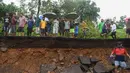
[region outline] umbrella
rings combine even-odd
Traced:
[[[65,16],[65,18],[70,19],[76,19],[80,16],[77,15],[77,13],[73,12],[68,14]]]
[[[57,16],[55,13],[51,12],[47,12],[43,14],[44,16],[50,19],[56,18]]]

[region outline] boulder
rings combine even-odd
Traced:
[[[102,63],[97,63],[94,67],[93,72],[96,73],[106,73],[107,71],[107,70]]]
[[[54,65],[46,64],[42,64],[40,68],[40,73],[48,73],[50,70],[50,72],[54,71],[57,67]]]
[[[67,68],[64,70],[62,70],[64,71],[60,73],[83,73],[83,72],[80,67],[80,65],[76,64],[78,65],[72,65],[71,67]]]
[[[79,59],[80,63],[86,65],[91,65],[91,62],[89,57],[84,56],[80,56]]]

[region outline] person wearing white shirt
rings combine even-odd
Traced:
[[[113,21],[111,27],[111,35],[113,39],[116,39],[116,25]]]
[[[58,18],[57,20],[56,18],[53,22],[53,32],[54,36],[58,36],[59,24]]]

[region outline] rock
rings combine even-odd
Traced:
[[[62,65],[64,65],[64,62],[59,63]]]
[[[91,57],[90,59],[91,63],[96,63],[100,61],[101,60],[99,60],[95,58]]]
[[[54,65],[46,64],[42,64],[44,65],[41,65],[40,69],[40,73],[48,73],[50,70],[50,72],[54,71],[57,67]]]
[[[93,72],[96,73],[106,73],[107,71],[107,70],[102,63],[97,63],[94,67],[94,68]]]
[[[127,67],[125,68],[128,70],[130,70],[130,62],[126,62]]]
[[[80,67],[80,65],[76,64],[78,65],[72,65],[71,67],[67,68],[62,72],[60,73],[83,73],[83,72]]]
[[[57,60],[56,59],[52,59],[53,62],[57,63]]]
[[[83,72],[88,72],[89,69],[88,66],[84,65],[81,65],[80,67]]]
[[[80,55],[79,60],[81,64],[90,65],[91,63],[90,58],[88,57],[81,56]]]

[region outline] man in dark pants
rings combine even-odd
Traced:
[[[31,16],[28,21],[27,34],[27,36],[31,36],[33,28],[34,22],[32,18],[32,16]]]
[[[112,23],[111,28],[111,35],[113,39],[116,39],[116,23],[115,25],[113,21]]]
[[[11,20],[8,13],[6,13],[6,16],[4,18],[4,36],[7,36],[8,35],[9,27],[9,26],[11,22]]]
[[[64,36],[64,28],[65,26],[64,19],[61,19],[59,25],[59,31],[61,36]]]

